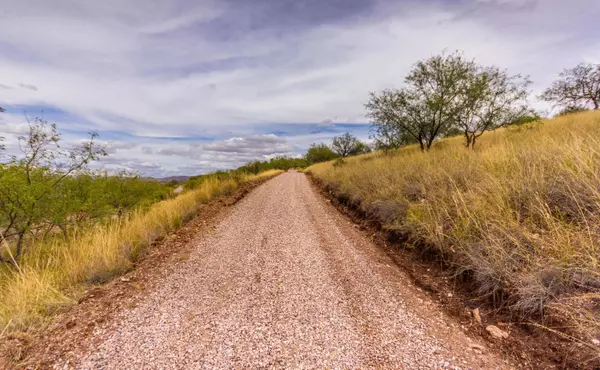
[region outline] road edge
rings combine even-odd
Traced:
[[[468,334],[482,339],[492,349],[527,368],[535,369],[542,368],[546,369],[561,368],[585,369],[564,349],[569,348],[575,351],[572,343],[548,331],[511,323],[507,315],[497,312],[485,302],[475,303],[470,291],[470,283],[459,279],[442,266],[443,262],[428,254],[421,254],[403,247],[404,241],[394,233],[385,231],[378,220],[367,218],[347,197],[343,197],[321,180],[309,172],[305,172],[315,191],[334,206],[334,208],[350,221],[376,245],[387,253],[400,269],[404,271],[416,287],[422,290],[432,299],[439,303],[447,314],[454,318],[465,327]],[[492,324],[499,325],[505,330],[510,329],[512,336],[501,341],[491,338],[485,327]],[[473,312],[477,308],[485,310],[484,323],[480,325]]]

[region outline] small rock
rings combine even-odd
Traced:
[[[476,350],[480,352],[484,352],[486,348],[481,345],[473,343],[474,344],[470,344],[470,348]]]
[[[472,312],[473,317],[476,322],[480,325],[482,325],[482,321],[479,308],[475,308]]]
[[[597,346],[600,345],[600,340],[596,339],[593,339],[591,340],[592,344],[593,344]]]
[[[448,293],[447,295],[450,299],[451,297],[452,299],[453,295],[452,293]]]
[[[496,326],[492,325],[490,325],[486,327],[486,331],[493,337],[497,339],[499,339],[508,338],[509,334]]]
[[[120,281],[125,282],[129,282],[130,280],[130,278],[122,277],[121,276]]]

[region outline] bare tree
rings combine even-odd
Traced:
[[[596,110],[600,108],[600,64],[587,64],[583,63],[573,68],[567,69],[560,73],[559,78],[553,82],[552,86],[545,90],[540,98],[546,101],[552,102],[557,106],[569,109],[584,108],[591,105]]]
[[[477,139],[487,131],[519,120],[526,116],[535,116],[535,112],[530,109],[527,102],[528,88],[531,83],[529,79],[520,75],[510,76],[506,72],[495,67],[486,67],[479,66],[467,76],[466,90],[459,97],[461,107],[456,113],[455,119],[457,126],[464,134],[467,147],[474,148]]]
[[[456,115],[461,106],[459,98],[466,88],[468,77],[476,67],[475,62],[466,60],[460,53],[456,52],[448,55],[442,54],[417,63],[405,79],[406,87],[400,89],[386,90],[376,93],[371,93],[369,102],[365,106],[367,110],[367,115],[373,122],[376,141],[379,134],[383,134],[383,139],[389,142],[389,135],[393,134],[399,136],[395,143],[400,143],[400,137],[411,136],[420,146],[422,151],[428,150],[436,139],[442,136],[453,127]]]

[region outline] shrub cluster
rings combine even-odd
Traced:
[[[147,206],[167,197],[170,188],[155,181],[146,181],[137,176],[124,173],[113,175],[92,172],[87,169],[88,164],[105,154],[103,148],[95,143],[96,134],[92,135],[89,141],[69,150],[62,150],[59,145],[60,137],[55,126],[37,117],[31,124],[28,135],[20,138],[21,155],[14,155],[0,165],[0,235],[5,246],[0,252],[0,261],[15,265],[32,244],[54,237],[58,234],[69,236],[74,229],[85,227],[114,215],[120,215],[135,208]]]

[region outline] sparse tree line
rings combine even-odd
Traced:
[[[276,156],[276,157],[263,161],[254,161],[250,162],[243,166],[239,167],[236,171],[239,172],[253,174],[258,174],[258,173],[270,170],[282,170],[286,171],[293,168],[305,168],[310,164],[303,158],[298,158],[282,156]]]
[[[442,54],[416,63],[405,78],[403,87],[371,93],[365,107],[373,125],[371,136],[377,149],[394,149],[406,144],[418,144],[422,151],[427,151],[438,138],[459,134],[464,135],[466,147],[474,148],[478,138],[486,132],[506,125],[526,123],[540,119],[539,115],[528,104],[530,82],[528,77],[511,74],[494,66],[486,66],[465,58],[460,52],[450,54]],[[564,70],[559,77],[539,98],[563,109],[559,114],[578,112],[589,108],[598,109],[600,100],[600,65],[582,64],[573,68]]]
[[[210,176],[217,176],[221,173],[229,176],[232,173],[242,173],[257,174],[264,171],[271,170],[282,170],[286,171],[290,169],[307,167],[312,164],[336,159],[354,155],[364,154],[372,151],[371,147],[349,133],[345,133],[333,138],[330,145],[324,143],[316,144],[312,144],[305,155],[299,158],[293,157],[279,156],[263,161],[253,161],[232,171],[219,171],[213,174],[197,176],[189,179],[193,181],[197,181]]]
[[[368,101],[365,105],[367,116],[372,121],[371,136],[373,149],[386,151],[410,144],[418,144],[423,152],[429,150],[435,141],[443,137],[460,135],[464,137],[466,147],[473,149],[478,140],[485,132],[511,125],[518,125],[538,121],[541,117],[529,104],[531,80],[527,76],[513,75],[495,66],[486,66],[465,58],[459,51],[449,54],[442,54],[417,62],[405,78],[403,87],[370,93]],[[582,112],[591,108],[598,110],[600,103],[600,64],[581,64],[573,68],[565,69],[556,81],[540,95],[539,99],[552,103],[555,108],[560,108],[558,115]],[[372,149],[348,133],[333,139],[331,145],[322,144],[312,144],[305,157],[310,164],[368,152]]]

